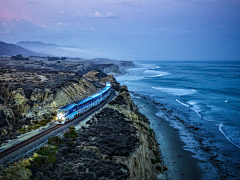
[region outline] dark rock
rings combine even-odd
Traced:
[[[5,101],[4,100],[1,96],[0,98],[0,104],[4,104]]]
[[[0,110],[0,126],[3,126],[8,125],[7,120],[6,122],[6,117],[3,111],[4,110]]]

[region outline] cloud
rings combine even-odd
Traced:
[[[127,8],[134,9],[139,7],[135,5],[130,3],[124,2],[120,2],[119,5],[124,7]]]
[[[107,19],[115,19],[120,18],[113,13],[112,12],[108,12],[104,14],[99,12],[100,11],[95,11],[95,13],[91,13],[90,12],[89,17],[99,19],[104,19],[102,18]]]
[[[57,22],[59,23],[53,23],[56,25],[63,25],[63,23],[61,22]]]
[[[78,11],[78,12],[70,14],[73,16],[79,17],[83,17],[83,14],[82,13]]]

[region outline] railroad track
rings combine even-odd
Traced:
[[[27,145],[33,142],[50,133],[63,126],[64,125],[59,124],[57,125],[56,125],[36,135],[20,143],[5,150],[1,152],[0,153],[0,159],[10,154]]]
[[[2,165],[2,162],[9,162],[7,161],[12,159],[8,157],[10,156],[11,158],[12,154],[13,154],[17,152],[19,157],[19,150],[20,152],[22,151],[21,148],[23,149],[25,147],[28,145],[30,146],[34,142],[39,140],[40,139],[46,139],[47,136],[58,129],[60,130],[57,131],[64,131],[65,127],[67,128],[68,127],[80,122],[82,120],[86,118],[93,113],[101,108],[110,101],[114,96],[115,98],[115,92],[116,91],[112,90],[111,94],[104,102],[97,106],[93,109],[87,112],[86,112],[79,117],[75,119],[64,124],[58,124],[36,135],[22,142],[0,152],[0,161]],[[36,146],[33,147],[36,148]],[[22,152],[22,153],[26,153],[24,152]],[[8,160],[5,159],[7,158]],[[60,129],[58,128],[62,128]],[[63,127],[64,129],[62,129]]]

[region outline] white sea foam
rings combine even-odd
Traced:
[[[156,66],[155,69],[160,68],[162,68],[160,66]]]
[[[150,76],[147,77],[158,77],[165,76],[169,75],[169,73],[163,72],[161,73],[156,75]]]
[[[182,102],[177,99],[175,100],[184,106],[188,107],[190,106]]]
[[[227,140],[239,148],[240,148],[240,133],[238,129],[234,127],[232,129],[230,126],[226,126],[221,123],[222,124],[217,125],[219,126],[219,131],[225,136]]]
[[[197,101],[193,101],[195,100],[191,101],[187,101],[189,102],[187,103],[191,105],[189,106],[191,110],[193,110],[199,117],[203,118],[201,114],[200,114],[202,110],[201,111],[201,107],[198,105]]]
[[[155,87],[151,87],[154,89],[159,90],[166,93],[173,95],[183,96],[186,95],[190,95],[196,93],[197,91],[193,89],[183,89],[171,88]]]
[[[155,77],[166,76],[170,74],[170,73],[162,71],[149,70],[145,70],[144,73],[145,75],[146,73],[147,77]]]
[[[160,117],[164,117],[164,113],[160,110],[160,111],[156,113],[155,112],[156,116]]]

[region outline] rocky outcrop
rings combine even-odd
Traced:
[[[84,75],[82,76],[84,77],[91,81],[93,81],[105,84],[105,82],[110,82],[112,86],[112,88],[118,91],[119,91],[120,87],[120,85],[113,76],[114,75],[108,75],[99,70],[93,70]]]
[[[2,97],[0,97],[0,125],[1,123],[0,131],[2,142],[5,135],[14,134],[15,131],[20,130],[23,132],[31,130],[38,127],[39,123],[49,121],[54,119],[58,108],[77,101],[97,92],[97,89],[87,80],[76,73],[63,72],[40,70],[36,71],[22,71],[11,69],[7,70],[0,70],[0,93]]]
[[[78,72],[83,75],[84,74],[88,73],[89,71],[96,70],[101,71],[107,74],[110,73],[114,73],[118,74],[122,72],[119,69],[119,67],[113,64],[92,64],[87,66],[85,65],[78,65],[76,70],[74,71]]]
[[[113,101],[109,103],[108,107],[118,111],[126,117],[129,123],[130,122],[132,127],[136,128],[136,138],[138,139],[139,143],[130,154],[129,156],[125,157],[121,157],[117,156],[113,157],[114,161],[121,163],[126,164],[129,169],[130,177],[129,179],[137,179],[142,180],[153,179],[157,179],[157,169],[160,171],[164,170],[163,165],[159,164],[160,162],[158,150],[156,141],[154,136],[154,132],[150,128],[148,119],[144,115],[140,113],[135,105],[132,100],[126,86],[122,86],[120,90],[121,92]]]

